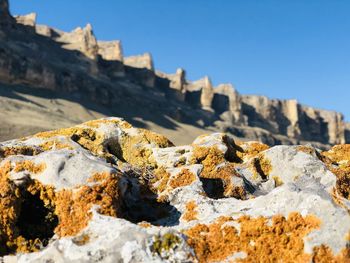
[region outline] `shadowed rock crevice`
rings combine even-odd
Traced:
[[[133,178],[128,180],[126,188],[121,198],[121,205],[118,212],[119,216],[133,223],[147,222],[153,225],[160,226],[173,226],[179,224],[179,219],[181,215],[179,211],[173,206],[168,202],[161,202],[157,200],[157,196],[145,185],[141,185],[136,178]]]
[[[58,224],[58,219],[54,212],[52,208],[47,207],[41,199],[39,194],[33,195],[29,193],[25,193],[23,202],[22,200],[21,208],[17,223],[16,225],[18,229],[20,235],[27,240],[34,240],[39,239],[42,246],[46,246],[54,234],[54,230]]]
[[[225,198],[224,193],[224,185],[222,180],[220,179],[204,178],[200,178],[200,179],[202,183],[203,189],[208,197],[214,199],[218,199]]]

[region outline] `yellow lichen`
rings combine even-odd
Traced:
[[[283,185],[283,182],[279,176],[273,176],[274,181],[275,183],[275,187],[277,187]]]
[[[96,132],[95,130],[81,126],[71,128],[61,129],[53,131],[42,132],[35,135],[36,137],[48,139],[58,136],[64,136],[70,138],[79,144],[93,153],[97,155],[103,155],[105,152],[103,144],[104,140],[104,136]]]
[[[88,126],[94,128],[98,128],[102,125],[101,124],[107,125],[110,124],[117,125],[124,129],[132,128],[132,125],[129,123],[123,120],[115,119],[98,119],[100,120],[95,120],[89,121],[84,123],[85,126]]]
[[[260,177],[264,180],[268,178],[270,173],[272,169],[272,166],[270,160],[266,158],[263,154],[258,154],[252,161],[251,169],[252,169],[254,177],[256,178]]]
[[[164,250],[165,252],[170,250],[176,248],[181,241],[181,240],[177,235],[170,233],[168,233],[162,236],[156,236],[154,241],[151,247],[151,251],[156,254],[161,255]]]
[[[40,147],[44,150],[43,151],[57,150],[66,149],[73,150],[73,147],[70,145],[66,143],[62,143],[56,140],[50,140],[52,141],[47,141],[41,144],[40,143]]]
[[[216,173],[216,169],[218,165],[224,162],[225,162],[224,153],[217,148],[216,146],[212,147],[211,147],[194,146],[193,151],[193,153],[190,162],[192,164],[201,164],[203,165],[203,169],[200,176],[204,178],[217,178]]]
[[[153,145],[152,147],[157,147],[162,148],[174,146],[167,138],[163,136],[144,129],[137,129],[137,133],[132,135],[125,133],[121,135],[119,140],[120,148],[120,154],[122,159],[131,164],[140,167],[147,166],[152,168],[156,168],[156,162],[153,157],[152,153],[151,145]]]

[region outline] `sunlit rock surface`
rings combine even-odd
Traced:
[[[218,133],[200,136],[191,145],[175,146],[165,137],[150,131],[136,128],[119,118],[108,118],[89,122],[70,128],[46,132],[15,140],[0,143],[0,262],[269,262],[346,262],[350,260],[349,242],[350,220],[350,145],[337,145],[329,151],[323,152],[310,146],[276,146],[271,148],[259,142],[239,142],[224,134]]]

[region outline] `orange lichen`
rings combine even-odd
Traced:
[[[167,189],[169,180],[170,179],[170,175],[163,166],[158,168],[153,171],[154,176],[150,182],[151,184],[151,190],[152,190],[156,193],[161,193],[165,191]]]
[[[0,146],[0,158],[5,158],[12,155],[23,155],[32,156],[36,155],[40,153],[40,150],[34,147],[26,146],[16,146],[12,147],[5,147],[1,148]]]
[[[76,191],[66,190],[67,189],[62,190],[56,194],[55,203],[55,212],[59,219],[59,224],[55,231],[59,236],[70,236],[79,233],[82,229],[86,227],[92,215],[91,211],[90,211],[93,205],[99,205],[98,212],[104,215],[113,216],[117,216],[117,212],[119,205],[118,194],[119,196],[118,187],[118,177],[114,174],[104,173],[95,175],[90,179],[93,181],[99,181],[99,183],[94,185],[91,187],[87,186],[83,186]]]
[[[148,222],[144,221],[140,222],[139,221],[138,225],[144,228],[149,228],[153,225]]]
[[[246,193],[243,187],[234,185],[232,180],[231,180],[233,176],[240,176],[237,172],[235,168],[235,164],[227,162],[224,154],[216,146],[212,147],[207,147],[195,146],[193,152],[191,163],[194,164],[198,163],[203,165],[203,169],[199,176],[206,179],[218,179],[222,181],[224,189],[223,195],[227,197],[233,197],[241,199],[246,199]]]
[[[300,145],[296,147],[297,151],[303,152],[308,154],[313,155],[315,153],[315,149],[313,147],[304,145]]]
[[[28,237],[26,238],[21,235],[21,232],[28,232],[28,228],[20,231],[19,223],[24,224],[31,224],[27,222],[20,222],[21,217],[21,212],[24,200],[28,194],[30,195],[29,187],[32,185],[33,181],[28,181],[29,186],[28,189],[22,189],[15,185],[9,178],[10,173],[14,169],[8,160],[0,169],[0,256],[15,252],[29,252],[38,251],[43,246],[43,242],[46,242],[45,238],[32,238]],[[27,169],[31,172],[37,172],[41,169],[34,166],[30,163],[22,164],[19,169]],[[35,228],[29,230],[33,232],[39,231],[42,235],[45,231],[49,231],[49,225],[40,225]],[[44,226],[45,229],[41,228]]]
[[[45,142],[41,144],[40,143],[40,147],[45,151],[56,150],[66,149],[73,150],[73,147],[70,145],[69,144],[60,142],[56,140],[53,140]]]
[[[336,189],[344,198],[350,199],[350,144],[343,145],[338,145],[334,146],[331,150],[322,152],[320,158],[325,164],[331,172],[332,172],[337,176]]]
[[[196,175],[189,170],[187,169],[182,169],[180,173],[177,174],[170,179],[169,186],[174,189],[179,187],[183,187],[189,185],[194,182],[197,178]]]
[[[212,147],[211,147],[194,146],[193,151],[193,153],[190,162],[193,164],[201,164],[203,165],[203,169],[200,176],[204,178],[216,178],[216,169],[218,165],[225,162],[224,153],[217,148],[216,146]]]
[[[199,224],[192,228],[188,229],[185,233],[188,237],[187,242],[194,250],[199,262],[215,262],[222,261],[232,256],[237,252],[244,252],[247,256],[242,259],[237,259],[237,262],[308,262],[312,257],[304,252],[304,245],[303,238],[312,231],[320,226],[320,221],[316,217],[311,215],[303,217],[298,213],[291,213],[288,218],[278,215],[272,217],[270,225],[268,219],[263,217],[251,218],[247,216],[243,216],[235,220],[228,217],[221,217],[215,222],[209,225]],[[240,224],[240,229],[239,231],[231,224],[234,222]]]
[[[312,262],[319,263],[349,263],[350,261],[350,248],[346,248],[342,249],[340,253],[338,255],[334,255],[332,251],[329,247],[325,245],[321,245],[321,246],[316,247],[313,249],[313,253]]]
[[[79,245],[77,246],[82,246],[86,244],[90,241],[90,236],[87,234],[84,234],[80,235],[76,237],[72,240],[74,244]]]
[[[33,161],[27,160],[24,161],[16,162],[15,167],[13,170],[13,171],[19,173],[17,172],[27,171],[31,173],[36,174],[43,172],[46,168],[46,164],[45,163],[35,164]]]
[[[15,247],[6,245],[10,242],[13,241],[16,236],[16,232],[15,227],[16,219],[19,212],[20,207],[20,203],[17,201],[20,196],[20,192],[18,188],[14,183],[9,180],[9,174],[11,170],[11,162],[5,162],[0,168],[0,257],[10,252],[12,252]]]
[[[182,219],[186,221],[190,221],[197,220],[198,213],[196,209],[197,209],[197,205],[195,201],[191,201],[186,204],[186,212],[182,215]]]
[[[119,208],[119,189],[118,184],[119,178],[117,174],[103,173],[95,173],[88,181],[94,183],[89,186],[82,186],[72,190],[65,189],[57,192],[52,186],[46,186],[35,180],[29,180],[19,188],[13,182],[8,179],[12,169],[18,172],[26,170],[34,174],[39,172],[44,169],[42,165],[34,165],[31,161],[18,162],[13,168],[10,162],[4,163],[0,170],[0,256],[16,252],[30,252],[38,250],[47,243],[51,231],[61,236],[67,236],[76,234],[86,227],[92,215],[91,208],[97,204],[97,212],[105,215],[116,216]],[[28,223],[21,218],[24,202],[27,206],[36,208],[41,205],[42,201],[43,211],[47,212],[44,219],[46,223],[35,225],[29,225],[30,229],[29,235],[27,227]],[[23,230],[20,230],[18,223],[22,219]],[[32,232],[38,233],[38,237],[33,236]],[[31,202],[37,202],[37,204],[31,204]],[[26,234],[22,236],[21,231]],[[31,213],[29,210],[24,213]],[[39,237],[45,237],[43,240]],[[24,217],[32,215],[29,214]]]
[[[239,158],[243,161],[247,160],[253,157],[254,157],[263,151],[264,151],[270,148],[268,145],[258,142],[237,142],[237,144],[238,148],[236,153]]]
[[[232,176],[239,177],[240,177],[239,173],[236,170],[234,165],[230,163],[220,167],[216,170],[216,178],[218,178],[222,180],[224,189],[223,195],[226,197],[232,197],[243,200],[247,199],[247,193],[243,185],[235,185],[233,179],[232,181]]]

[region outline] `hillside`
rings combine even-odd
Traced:
[[[7,0],[0,0],[0,133],[0,141],[14,138],[44,130],[70,126],[88,120],[106,116],[121,116],[137,127],[143,127],[167,134],[174,141],[179,144],[185,144],[190,142],[201,133],[213,131],[225,132],[243,140],[259,140],[270,145],[281,144],[299,144],[310,143],[318,147],[325,148],[331,145],[350,142],[350,127],[343,120],[342,114],[301,105],[296,100],[272,100],[266,97],[241,95],[231,84],[224,84],[214,87],[208,76],[196,81],[187,81],[185,70],[179,69],[173,74],[167,74],[155,69],[151,54],[124,57],[120,41],[103,42],[96,39],[91,25],[68,32],[36,24],[36,14],[12,17],[9,12]]]

